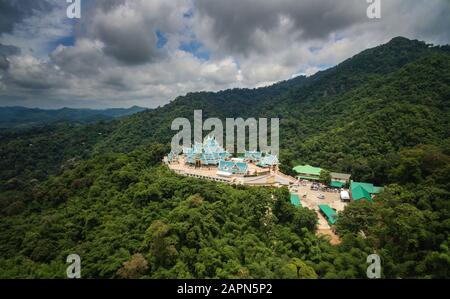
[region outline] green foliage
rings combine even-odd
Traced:
[[[323,184],[327,186],[329,186],[331,184],[331,180],[332,178],[330,172],[327,170],[322,170],[320,173],[319,177],[319,181]]]
[[[367,243],[382,256],[385,265],[384,272],[385,277],[395,278],[399,277],[406,278],[448,278],[448,269],[444,269],[448,262],[448,243],[450,223],[449,218],[450,207],[448,199],[450,198],[448,169],[450,165],[449,157],[433,146],[418,146],[400,151],[400,158],[390,171],[404,183],[391,185],[376,199],[376,204],[361,202],[352,203],[341,213],[337,225],[337,230],[344,238],[350,235],[362,235]],[[437,259],[441,261],[442,265],[436,264]]]
[[[123,263],[123,267],[121,268],[117,271],[117,275],[121,278],[128,279],[136,279],[142,276],[142,275],[148,268],[148,262],[147,262],[142,254],[134,254],[131,258],[131,260]]]
[[[450,228],[450,140],[449,136],[450,52],[447,47],[432,47],[420,42],[397,38],[387,44],[364,52],[331,69],[307,78],[300,77],[260,89],[236,89],[213,93],[191,93],[155,110],[149,110],[117,121],[87,125],[60,124],[0,134],[0,278],[63,278],[65,274],[65,256],[77,252],[82,258],[82,275],[89,278],[366,278],[366,256],[376,253],[382,256],[383,276],[389,278],[450,278],[449,232]],[[206,117],[279,117],[281,121],[281,170],[289,174],[294,165],[307,163],[331,170],[352,173],[353,179],[386,185],[385,191],[375,199],[375,204],[364,202],[351,203],[339,216],[336,229],[342,240],[341,245],[333,246],[323,237],[316,236],[317,217],[314,211],[292,206],[288,189],[235,187],[177,176],[159,164],[164,154],[170,150],[167,145],[174,133],[170,129],[171,121],[178,117],[193,118],[193,110],[201,110]],[[322,182],[330,182],[329,174],[322,173]]]
[[[290,278],[309,279],[317,279],[318,277],[313,268],[305,264],[306,263],[297,258],[293,258],[291,262],[286,265],[287,269],[290,273],[288,274],[286,278]]]
[[[295,258],[308,259],[312,254],[315,241],[314,230],[317,219],[314,212],[304,209],[297,209],[290,204],[283,207],[290,210],[293,223],[282,223],[270,211],[275,210],[273,197],[282,196],[285,203],[287,190],[260,188],[235,187],[176,176],[157,162],[161,160],[165,147],[156,145],[126,154],[110,154],[81,162],[75,167],[39,186],[22,213],[2,218],[0,234],[0,250],[4,253],[0,259],[0,265],[11,266],[16,259],[27,261],[26,266],[17,262],[15,272],[8,269],[0,270],[0,277],[32,278],[34,274],[38,277],[64,277],[65,256],[74,252],[82,256],[82,273],[85,278],[111,277],[132,278],[264,278],[290,277],[288,264]],[[314,272],[310,268],[302,266],[301,278],[311,278]],[[56,265],[42,270],[44,265]],[[73,188],[75,181],[78,188]]]

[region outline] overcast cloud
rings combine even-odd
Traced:
[[[48,108],[71,107],[127,107],[133,105],[157,107],[191,91],[214,91],[236,87],[259,87],[302,74],[311,75],[322,69],[335,65],[365,49],[384,43],[397,36],[403,36],[436,44],[450,44],[450,0],[382,0],[382,20],[371,20],[366,17],[367,4],[365,0],[214,0],[82,0],[82,19],[72,21],[66,17],[66,0],[0,0],[0,106],[17,105]]]

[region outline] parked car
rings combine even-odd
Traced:
[[[313,182],[311,186],[311,190],[317,190],[315,191],[319,190],[320,186],[318,183]]]

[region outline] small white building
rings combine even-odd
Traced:
[[[350,195],[348,191],[343,190],[343,191],[340,192],[340,197],[342,201],[350,201]]]

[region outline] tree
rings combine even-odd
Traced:
[[[362,233],[367,234],[370,228],[374,226],[380,221],[382,220],[376,212],[377,208],[374,204],[367,201],[360,201],[358,202],[353,202],[346,207],[344,211],[340,212],[339,216],[339,220],[336,225],[336,229],[338,233],[342,236],[348,233],[357,234]]]
[[[285,272],[286,278],[310,279],[317,279],[318,277],[316,273],[313,268],[309,266],[303,261],[297,258],[293,258],[286,264],[285,268]]]
[[[56,256],[57,252],[57,246],[55,241],[42,239],[38,241],[36,246],[33,250],[30,257],[33,261],[40,262],[48,262],[50,261]]]
[[[144,241],[149,248],[151,254],[155,260],[155,265],[160,266],[166,266],[172,263],[173,259],[177,255],[177,251],[175,246],[175,242],[174,238],[170,234],[170,226],[159,220],[155,220],[150,226],[147,230],[145,236]]]
[[[149,268],[148,263],[142,254],[138,253],[133,255],[129,261],[124,262],[122,268],[121,268],[117,271],[117,275],[121,278],[128,279],[136,279],[140,278],[143,273]]]
[[[289,198],[290,196],[288,188],[284,187],[279,189],[275,190],[273,195],[275,200],[273,213],[276,216],[280,223],[290,223],[292,220],[294,216],[295,211],[295,207],[291,204]]]
[[[203,197],[199,194],[195,194],[190,196],[189,197],[187,200],[188,203],[191,208],[196,208],[202,205],[203,201],[204,201]]]
[[[297,234],[301,235],[302,229],[306,228],[310,231],[315,232],[318,221],[317,214],[313,211],[310,210],[306,208],[296,208],[292,222],[294,226],[294,230]]]
[[[319,181],[323,184],[329,186],[331,183],[331,176],[330,172],[326,170],[322,170],[320,173],[319,177]]]
[[[161,199],[162,197],[162,192],[161,192],[159,187],[155,184],[153,184],[149,185],[142,182],[138,182],[132,189],[133,195],[132,195],[134,199],[135,200],[140,203],[148,203],[152,201],[157,201]]]

